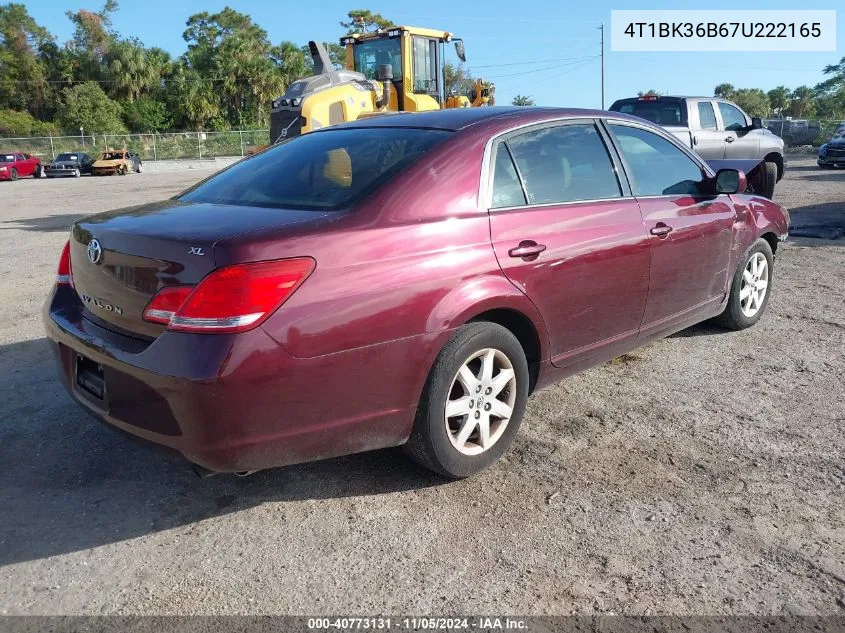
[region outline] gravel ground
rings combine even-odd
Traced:
[[[250,478],[220,477],[199,481],[182,462],[126,440],[88,418],[62,391],[43,337],[39,314],[70,222],[79,215],[168,196],[207,174],[197,171],[113,178],[0,183],[0,519],[0,614],[348,613],[645,614],[845,614],[845,286],[845,241],[801,239],[780,246],[769,313],[751,330],[730,334],[702,324],[535,394],[513,448],[498,466],[465,482],[445,483],[409,464],[398,449],[257,473]],[[807,158],[793,161],[776,195],[803,224],[845,222],[845,171],[821,171]]]

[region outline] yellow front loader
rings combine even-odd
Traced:
[[[446,31],[401,26],[374,32],[349,34],[340,40],[346,47],[346,68],[338,71],[334,68],[324,47],[312,41],[309,45],[316,74],[292,83],[284,94],[272,103],[270,142],[274,143],[331,125],[389,112],[416,112],[450,108],[483,106],[489,102],[489,91],[479,79],[468,95],[447,94],[444,85],[445,45],[453,42],[460,60],[465,61],[464,43]]]

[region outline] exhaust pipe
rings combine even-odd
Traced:
[[[388,106],[390,101],[393,76],[391,64],[384,64],[379,66],[378,71],[378,80],[382,83],[383,93],[382,98],[376,102],[376,106],[380,109]]]

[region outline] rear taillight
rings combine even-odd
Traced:
[[[56,281],[56,286],[72,286],[72,274],[70,260],[70,243],[68,240],[65,244],[62,250],[57,270]]]
[[[256,327],[284,303],[314,269],[315,263],[310,257],[234,265],[215,270],[202,280],[195,288],[180,286],[164,288],[155,295],[144,311],[144,320],[160,323],[167,323],[170,330],[189,332],[240,332]]]
[[[143,319],[149,322],[164,324],[168,324],[178,309],[184,302],[193,290],[195,286],[170,286],[161,289],[148,304],[144,310],[143,315]]]

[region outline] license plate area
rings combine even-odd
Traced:
[[[105,393],[105,384],[103,366],[81,355],[77,355],[76,360],[76,383],[77,387],[87,394],[99,400],[103,400]]]

